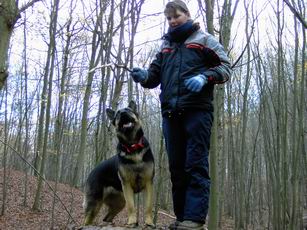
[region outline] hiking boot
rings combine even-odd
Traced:
[[[203,230],[204,228],[204,224],[199,222],[195,222],[190,220],[186,220],[182,222],[181,222],[178,224],[176,229],[179,230]]]
[[[183,222],[177,220],[175,221],[168,226],[168,229],[172,230],[176,230],[178,225]]]

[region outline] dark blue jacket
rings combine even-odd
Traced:
[[[178,111],[186,109],[208,110],[213,111],[213,94],[214,84],[218,84],[226,82],[231,75],[230,62],[223,47],[213,36],[199,29],[194,32],[182,43],[177,43],[164,40],[160,50],[151,64],[148,70],[148,80],[141,85],[146,88],[155,88],[160,84],[161,91],[160,96],[162,114],[173,111]],[[184,81],[198,74],[203,74],[208,77],[208,82],[199,93],[189,91],[184,85]]]

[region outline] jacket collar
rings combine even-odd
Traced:
[[[183,42],[193,33],[200,28],[198,23],[194,23],[192,20],[188,20],[187,22],[181,25],[174,28],[170,27],[169,26],[168,33],[163,36],[162,38],[171,42],[174,42],[179,43]]]

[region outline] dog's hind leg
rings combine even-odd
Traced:
[[[103,202],[102,203],[102,198],[101,200],[97,200],[86,197],[84,203],[85,214],[84,225],[89,225],[93,224],[94,220],[97,215],[98,214]]]
[[[109,196],[104,199],[104,203],[107,207],[108,208],[106,216],[104,217],[103,221],[108,222],[112,222],[112,221],[117,214],[125,207],[125,201],[124,197],[122,193],[117,193],[119,194],[113,194]]]

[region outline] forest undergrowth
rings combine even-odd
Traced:
[[[54,195],[47,185],[44,185],[41,206],[39,211],[33,211],[32,209],[37,183],[36,177],[28,175],[26,180],[26,174],[22,172],[14,170],[9,170],[7,180],[7,193],[4,216],[0,216],[0,230],[24,230],[69,229],[76,229],[81,226],[84,212],[82,207],[83,197],[83,192],[66,184],[57,184],[57,194],[63,203],[63,204],[56,199],[54,206],[54,213],[52,216],[52,209],[54,201]],[[172,215],[166,212],[161,210],[158,215],[157,227],[160,229],[169,225],[173,220]],[[125,225],[127,213],[125,209],[114,220],[115,226],[123,226]],[[223,222],[221,229],[228,230],[233,229],[233,221],[229,219]],[[0,184],[0,202],[1,208],[3,203],[3,182],[1,179]],[[98,223],[102,223],[103,214],[104,210],[102,210],[98,219]],[[25,181],[27,181],[27,195],[25,200]],[[47,181],[54,189],[55,183],[51,181]],[[3,169],[0,169],[0,178],[3,178]],[[142,212],[140,212],[140,222],[142,222]]]

